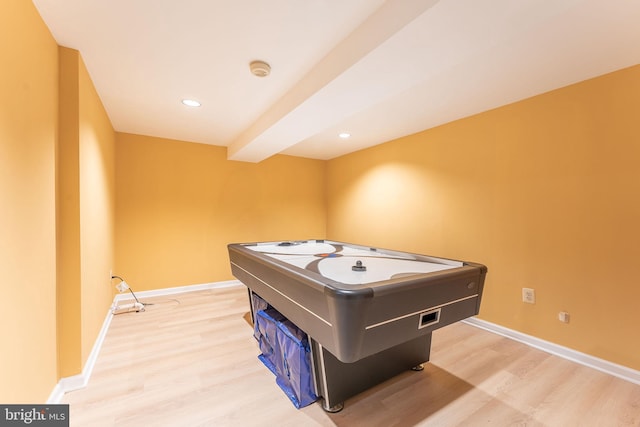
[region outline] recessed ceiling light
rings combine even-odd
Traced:
[[[183,99],[182,102],[185,105],[191,107],[200,107],[201,105],[201,103],[195,100],[189,99]]]
[[[352,134],[345,132],[343,132],[338,135],[341,138],[346,139],[350,137],[351,135]]]

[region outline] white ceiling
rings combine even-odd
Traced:
[[[228,147],[228,159],[257,162],[278,153],[326,160],[599,75],[640,63],[640,0],[150,0],[32,0],[59,45],[79,50],[116,131],[147,135]],[[269,62],[272,75],[260,79],[249,72],[249,63],[256,59]],[[180,100],[193,97],[203,104],[198,108],[185,107]],[[342,131],[353,134],[347,141],[337,137]]]

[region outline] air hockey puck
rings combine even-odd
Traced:
[[[362,261],[358,260],[355,265],[352,266],[352,270],[355,271],[366,271],[366,265],[365,267],[362,263]]]

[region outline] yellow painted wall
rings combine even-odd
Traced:
[[[226,161],[226,148],[129,134],[116,133],[116,274],[121,276],[136,290],[147,290],[213,282],[233,279],[230,270],[226,245],[233,242],[260,241],[287,239],[323,238],[325,234],[324,162],[287,156],[275,156],[258,164]]]
[[[75,375],[82,371],[81,344],[81,321],[79,308],[81,304],[81,252],[80,219],[79,116],[79,87],[78,83],[79,69],[79,56],[76,50],[59,47],[59,125],[57,157],[57,315],[59,376],[64,377]]]
[[[57,380],[56,351],[56,294],[55,153],[57,126],[58,68],[57,45],[30,1],[18,0],[3,0],[0,6],[0,118],[0,270],[2,274],[0,308],[0,336],[2,340],[0,355],[0,403],[45,402]]]
[[[328,238],[485,263],[489,269],[480,318],[635,369],[640,369],[640,342],[636,328],[640,323],[640,286],[636,274],[640,241],[640,66],[636,66],[329,161],[327,165]],[[521,303],[521,287],[535,288],[537,301],[535,305]],[[570,324],[559,323],[556,316],[563,309],[571,314]]]
[[[78,53],[79,121],[80,205],[81,277],[81,340],[81,359],[84,366],[99,333],[113,299],[113,290],[110,273],[115,263],[115,132],[80,55]]]
[[[78,374],[82,371],[101,328],[112,300],[112,288],[110,272],[114,264],[115,152],[115,133],[78,51],[69,48],[59,47],[60,69],[58,172],[58,325],[59,376],[66,377]]]

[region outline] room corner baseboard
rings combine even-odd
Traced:
[[[63,387],[60,382],[58,382],[49,396],[46,402],[46,404],[58,404],[61,402],[63,395],[64,397],[65,392],[63,389]]]
[[[640,385],[640,371],[636,370],[595,357],[575,350],[540,339],[478,318],[472,317],[462,321],[468,324],[528,345],[529,346],[597,370],[633,383]]]
[[[111,322],[113,315],[109,309],[104,321],[81,374],[61,378],[48,398],[47,403],[56,404],[60,402],[65,393],[86,387],[87,384],[92,372],[100,350]]]
[[[68,377],[61,378],[54,388],[46,403],[49,404],[55,404],[60,403],[65,393],[83,388],[87,385],[93,370],[94,366],[113,317],[111,310],[109,310],[106,316],[101,329],[81,374]],[[201,290],[222,288],[239,286],[243,286],[241,282],[237,280],[230,280],[232,281],[217,282],[184,286],[146,291],[136,292],[136,295],[140,298],[170,295],[180,293],[197,291]],[[126,300],[133,299],[133,295],[129,294],[119,294],[115,296],[113,304]]]

